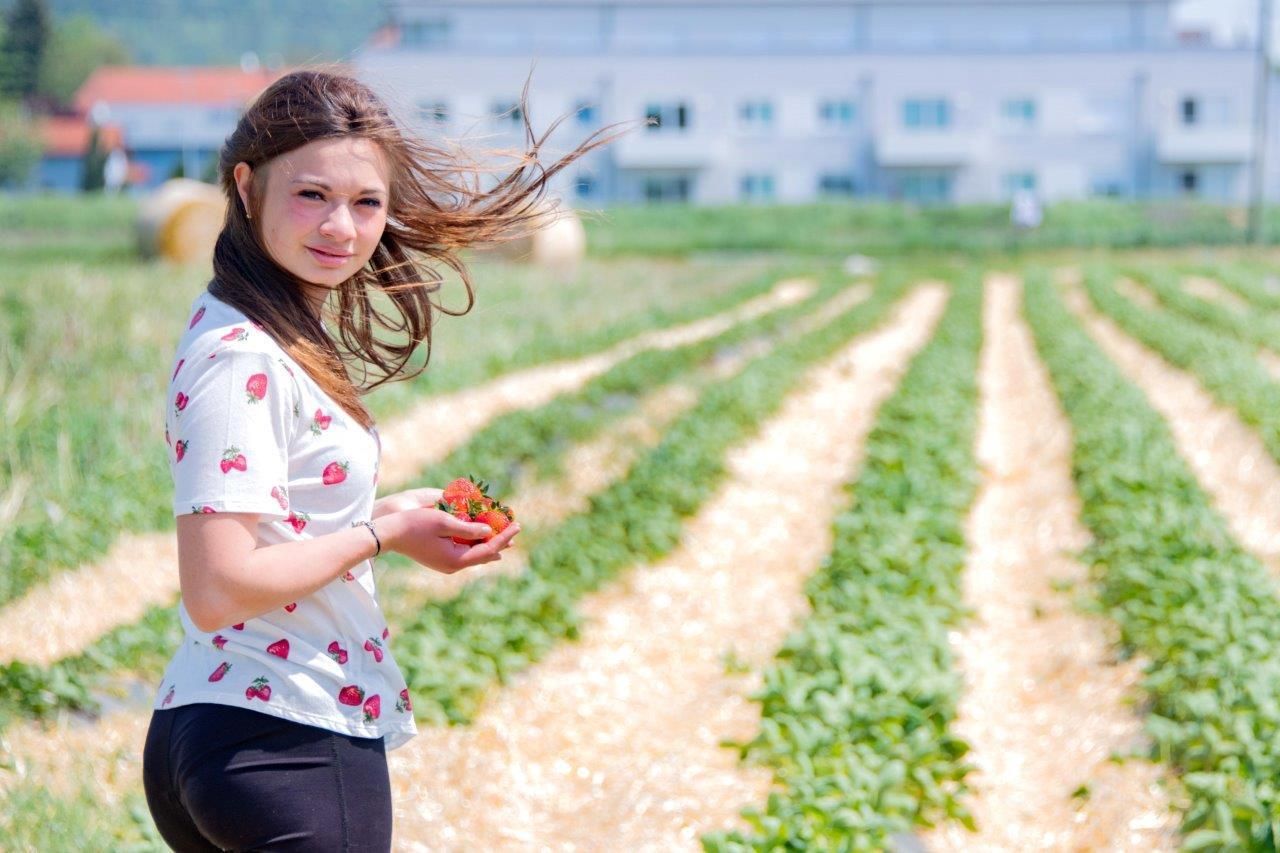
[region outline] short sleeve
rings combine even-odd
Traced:
[[[173,441],[171,464],[174,482],[174,514],[181,515],[199,512],[252,512],[262,514],[261,522],[287,518],[289,454],[299,392],[293,377],[284,362],[269,353],[227,347],[188,366],[172,387],[167,418]]]

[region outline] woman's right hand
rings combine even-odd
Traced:
[[[488,535],[492,532],[487,524],[461,520],[439,509],[422,507],[387,514],[376,523],[383,535],[384,549],[396,551],[433,570],[448,574],[476,565],[497,561],[520,529],[518,524],[513,524],[487,541],[472,545],[463,545],[453,542],[451,537],[478,539]]]

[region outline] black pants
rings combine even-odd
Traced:
[[[299,851],[389,851],[391,846],[392,804],[384,741],[341,734],[246,709],[214,704],[194,704],[153,712],[143,754],[143,780],[148,807],[162,837],[176,851],[244,850]]]

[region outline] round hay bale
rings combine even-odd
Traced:
[[[585,231],[580,218],[573,209],[559,206],[555,200],[544,200],[537,208],[539,215],[545,216],[547,224],[537,231],[493,246],[493,253],[508,260],[531,263],[568,275],[572,273],[585,255],[586,241]]]
[[[214,245],[225,220],[225,201],[218,187],[186,178],[175,178],[167,181],[141,203],[136,223],[139,249],[147,257],[161,257],[177,263],[203,262],[211,258]]]

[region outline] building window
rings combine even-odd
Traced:
[[[418,102],[417,108],[419,117],[422,121],[433,124],[444,124],[448,122],[448,107],[446,102],[442,101],[437,101],[425,100]]]
[[[920,204],[933,204],[944,203],[950,200],[951,188],[951,175],[945,172],[920,171],[918,172],[908,172],[902,175],[899,182],[899,189],[904,200]]]
[[[575,194],[578,199],[588,199],[594,196],[596,185],[596,181],[593,175],[584,173],[577,176],[575,182]]]
[[[950,127],[952,118],[950,103],[944,99],[909,99],[904,102],[903,117],[904,127],[911,129],[940,129]]]
[[[856,194],[857,187],[854,175],[839,173],[826,173],[819,176],[818,191],[821,196],[832,197],[849,197]]]
[[[503,124],[520,125],[523,121],[523,116],[519,103],[514,101],[498,101],[493,103],[491,110],[492,117],[499,123]]]
[[[741,103],[739,110],[739,118],[740,124],[744,129],[757,131],[769,129],[773,124],[773,110],[771,102],[764,100],[749,100]]]
[[[1013,98],[1003,101],[1001,109],[1001,118],[1004,128],[1012,130],[1029,130],[1035,127],[1037,113],[1035,101],[1027,98]]]
[[[1191,97],[1181,99],[1180,112],[1182,124],[1189,126],[1195,126],[1198,122],[1198,104],[1196,99]]]
[[[401,35],[401,43],[404,47],[415,48],[430,48],[443,46],[449,43],[451,25],[447,19],[431,19],[403,22],[400,27]]]
[[[854,102],[849,100],[824,100],[820,102],[818,110],[820,123],[822,127],[829,130],[840,129],[846,129],[852,127],[856,119],[856,110]]]
[[[775,195],[775,185],[773,175],[766,173],[749,173],[742,176],[740,184],[742,199],[752,201],[768,201],[773,199]]]
[[[651,132],[666,131],[680,131],[686,129],[690,123],[690,110],[684,102],[670,102],[668,103],[651,103],[646,108],[647,129]]]
[[[1179,175],[1179,185],[1183,193],[1187,195],[1195,195],[1198,190],[1198,174],[1196,170],[1192,169],[1183,170]]]
[[[1034,192],[1037,188],[1037,178],[1034,172],[1012,172],[1004,175],[1002,185],[1004,196],[1008,198],[1023,190]]]
[[[642,192],[645,200],[649,202],[684,202],[690,200],[692,185],[689,177],[684,175],[665,176],[657,175],[644,176],[642,184]]]
[[[597,121],[598,109],[595,104],[585,99],[580,99],[575,106],[575,112],[578,123],[582,125],[594,125]]]

